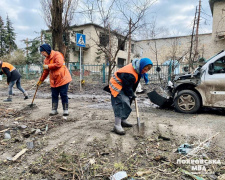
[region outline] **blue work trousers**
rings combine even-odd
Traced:
[[[114,98],[112,94],[111,97],[111,102],[113,109],[115,117],[117,117],[123,120],[124,120],[128,118],[132,110],[131,107],[131,102],[128,96],[126,96],[122,90],[121,90],[119,94],[115,97]]]
[[[26,91],[21,87],[20,78],[14,81],[9,82],[8,91],[10,96],[11,95],[13,94],[12,90],[15,83],[16,83],[17,88],[23,93]]]
[[[62,104],[63,104],[67,103],[68,105],[68,98],[67,94],[69,85],[69,83],[65,84],[65,85],[54,88],[51,87],[52,97],[52,103],[58,103],[58,98],[60,93]]]

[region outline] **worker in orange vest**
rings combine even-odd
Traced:
[[[21,86],[20,80],[21,76],[21,75],[14,66],[9,63],[0,61],[0,66],[1,70],[0,75],[5,74],[7,76],[8,92],[9,93],[8,98],[3,102],[12,102],[12,96],[13,92],[12,92],[14,84],[16,83],[17,88],[23,93],[25,97],[24,96],[24,100],[28,99],[28,94]]]
[[[136,59],[132,61],[133,62],[127,65],[115,72],[115,73],[111,78],[109,84],[109,89],[111,93],[111,102],[113,109],[115,117],[115,123],[113,131],[117,134],[122,135],[126,134],[123,128],[124,127],[132,127],[132,124],[128,123],[127,120],[132,110],[131,107],[132,100],[136,99],[135,92],[137,87],[140,80],[144,75],[146,73],[151,69],[153,65],[152,61],[148,58],[144,58],[140,59]]]
[[[58,114],[58,96],[60,95],[61,97],[63,109],[63,116],[67,116],[69,115],[68,110],[68,97],[67,95],[69,84],[72,80],[71,76],[69,71],[65,65],[64,57],[63,54],[57,51],[51,50],[51,46],[48,44],[44,44],[40,46],[40,50],[41,54],[46,57],[45,58],[43,68],[44,69],[43,73],[38,82],[37,85],[41,85],[48,75],[50,74],[50,83],[52,95],[52,110],[50,114],[48,115],[52,116]]]

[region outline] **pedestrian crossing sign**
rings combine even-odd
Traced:
[[[86,36],[84,34],[76,33],[76,45],[82,47],[86,47]]]

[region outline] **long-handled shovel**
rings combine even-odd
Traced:
[[[137,120],[137,125],[133,126],[134,134],[134,135],[139,136],[144,136],[145,132],[145,127],[144,123],[140,123],[139,113],[137,101],[137,98],[135,98],[135,105]]]
[[[35,105],[33,103],[38,89],[39,85],[37,85],[35,93],[33,97],[32,103],[28,106],[32,107]]]
[[[38,89],[39,87],[39,85],[37,85],[35,93],[33,97],[32,103],[28,106],[33,107],[35,105],[33,103]],[[44,72],[45,71],[43,71],[40,78],[41,78]]]

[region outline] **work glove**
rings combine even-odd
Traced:
[[[41,85],[43,81],[39,80],[37,83],[37,86],[40,86]]]
[[[48,69],[48,65],[44,64],[43,67],[44,71],[46,69]]]
[[[136,96],[134,94],[133,96],[129,96],[130,101],[131,100],[135,100]]]
[[[134,94],[133,96],[129,96],[130,104],[131,105],[133,100],[135,100],[136,96]]]

